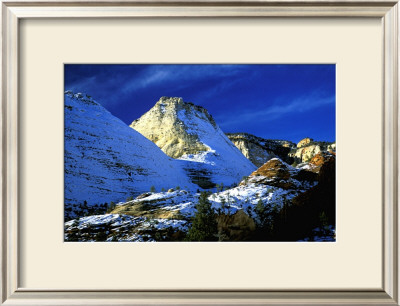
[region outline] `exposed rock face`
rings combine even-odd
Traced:
[[[335,152],[336,148],[336,144],[334,143],[322,142],[314,141],[310,138],[306,138],[302,140],[297,144],[297,149],[291,151],[288,156],[294,159],[295,162],[300,163],[308,162],[317,154],[324,151]]]
[[[297,169],[290,166],[281,160],[277,158],[273,158],[251,174],[248,179],[242,181],[239,185],[245,185],[250,183],[273,186],[285,189],[307,189],[311,187],[317,180],[317,175],[311,172],[301,169]]]
[[[278,158],[274,158],[269,161],[262,166],[251,174],[250,177],[257,176],[263,176],[267,178],[287,179],[290,177],[289,166],[279,159]]]
[[[190,116],[195,116],[212,126],[212,128],[216,129],[216,124],[212,117],[208,114],[207,110],[191,103],[185,103],[182,98],[172,97],[161,97],[154,107],[147,112],[140,118],[132,122],[131,127],[139,132],[153,142],[169,156],[174,158],[178,158],[185,154],[195,154],[209,149],[201,141],[195,130],[193,130],[194,126],[190,126],[190,122],[186,119],[187,113]]]
[[[174,187],[178,185],[192,190],[198,187],[191,183],[186,174],[182,169],[180,163],[165,155],[156,145],[115,117],[95,101],[84,94],[77,94],[67,91],[64,96],[65,104],[65,200],[66,212],[73,205],[87,201],[88,205],[116,202],[124,200],[130,196],[135,196],[148,190],[154,185],[157,189]]]
[[[255,166],[237,149],[221,130],[206,109],[184,101],[180,98],[162,97],[150,110],[138,119],[132,122],[131,127],[141,133],[158,146],[168,155],[181,160],[182,166],[187,172],[193,182],[204,188],[211,188],[218,184],[231,185],[240,181],[240,179],[255,170]]]
[[[276,156],[272,151],[268,150],[267,150],[256,144],[252,142],[247,142],[247,141],[243,139],[240,139],[236,140],[232,140],[232,141],[238,149],[242,152],[244,156],[248,158],[253,164],[257,166],[261,166],[264,162]]]
[[[277,157],[281,158],[283,160],[287,160],[288,154],[291,149],[295,147],[295,144],[288,141],[280,140],[273,140],[265,139],[246,133],[227,133],[228,138],[232,141],[235,145],[252,163],[258,167],[260,167],[266,162],[272,158]]]
[[[297,145],[297,148],[300,148],[305,146],[309,144],[314,140],[310,138],[306,138],[302,139]]]
[[[300,162],[306,162],[310,161],[312,157],[320,152],[321,152],[321,147],[318,145],[307,145],[309,146],[302,147],[296,150],[294,154],[290,154],[291,157],[293,157]]]
[[[252,163],[258,167],[262,166],[269,160],[276,157],[290,164],[294,162],[299,163],[309,162],[318,152],[327,151],[333,153],[336,149],[336,143],[320,142],[315,141],[311,138],[303,138],[297,145],[289,141],[264,139],[247,133],[227,133],[228,137],[235,145]]]
[[[283,147],[288,148],[292,148],[295,144],[293,142],[284,140],[272,140],[270,141],[275,142],[279,144]]]
[[[324,164],[327,168],[326,164],[327,165],[335,162],[335,153],[325,152],[320,152],[314,156],[310,161],[308,165],[304,166],[303,169],[307,168],[307,170],[317,173],[319,173],[321,169],[321,168]]]
[[[330,152],[335,152],[336,150],[336,143],[333,143],[327,146],[327,151]]]

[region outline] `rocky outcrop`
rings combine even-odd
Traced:
[[[303,139],[297,144],[297,148],[299,148],[309,145],[312,141],[313,143],[313,139],[309,138],[305,138]]]
[[[310,161],[312,157],[320,152],[321,152],[321,147],[318,145],[307,145],[309,146],[302,147],[298,149],[293,153],[289,154],[289,156],[294,158],[295,161],[300,162],[306,162]]]
[[[287,155],[296,163],[301,163],[308,162],[316,155],[321,152],[325,152],[326,151],[331,152],[335,152],[336,148],[336,144],[334,143],[323,142],[319,141],[315,141],[310,138],[306,138],[297,143],[296,149],[292,149],[292,151]]]
[[[84,202],[88,205],[100,204],[121,201],[149,190],[152,185],[159,190],[163,188],[170,188],[179,185],[191,190],[198,188],[190,182],[180,163],[164,154],[156,145],[115,117],[91,98],[83,94],[77,94],[67,91],[64,98],[65,104],[65,144],[64,149],[65,175],[64,179],[65,185],[65,211],[71,218],[74,214],[70,207]]]
[[[288,141],[280,140],[275,140],[265,139],[246,133],[226,133],[228,137],[234,144],[252,163],[258,167],[260,167],[266,162],[272,158],[277,157],[281,159],[289,162],[288,158],[288,154],[295,145],[295,144]]]
[[[186,171],[192,182],[205,189],[210,188],[222,183],[226,186],[238,183],[242,177],[257,169],[232,143],[221,130],[206,109],[188,102],[184,102],[181,98],[162,97],[151,109],[138,119],[132,122],[131,127],[152,141],[168,155],[181,161],[182,166]]]
[[[331,152],[336,152],[336,143],[333,143],[327,146],[327,151],[333,153]]]
[[[266,149],[259,145],[253,142],[250,142],[245,139],[231,139],[231,140],[236,147],[242,152],[244,156],[248,158],[254,165],[259,167],[267,161],[276,156],[271,150]]]
[[[326,151],[322,152],[318,152],[315,156],[311,158],[310,162],[300,168],[306,170],[316,173],[319,173],[321,169],[322,166],[332,162],[333,161],[334,163],[335,157],[335,153],[331,153]]]
[[[269,161],[262,166],[251,174],[250,177],[262,176],[271,179],[288,179],[290,176],[289,166],[281,160],[277,158],[274,158]]]
[[[301,169],[297,169],[287,164],[281,160],[277,158],[273,158],[251,174],[249,177],[241,182],[240,185],[244,185],[250,183],[273,186],[285,189],[306,189],[313,185],[317,180],[317,175],[309,171]]]

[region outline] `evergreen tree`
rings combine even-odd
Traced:
[[[224,197],[220,196],[221,205],[221,209],[224,214],[225,212],[226,205],[226,201]]]
[[[274,239],[275,231],[275,225],[277,214],[271,204],[264,204],[260,197],[257,203],[254,208],[254,212],[256,217],[257,239],[261,241],[268,241]]]
[[[110,213],[114,210],[116,206],[114,202],[111,201],[109,205],[108,204],[106,213]]]
[[[193,219],[191,228],[190,228],[186,237],[186,241],[218,241],[218,231],[216,218],[214,210],[211,205],[210,201],[208,199],[209,193],[203,191],[200,195],[199,201],[196,207],[197,211]]]
[[[150,188],[150,192],[154,192],[152,193],[156,192],[156,190],[155,186],[151,186]]]
[[[264,227],[265,222],[266,224],[267,213],[266,208],[264,205],[263,201],[259,198],[254,210],[256,214],[258,221],[258,222],[261,227]]]

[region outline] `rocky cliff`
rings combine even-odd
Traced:
[[[314,156],[321,152],[336,152],[336,144],[334,143],[319,141],[315,141],[310,138],[303,138],[297,145],[295,149],[292,149],[288,156],[293,159],[294,162],[298,163],[302,163],[310,161]]]
[[[203,188],[210,188],[218,184],[231,185],[240,181],[242,177],[247,175],[257,168],[239,151],[225,135],[205,108],[184,101],[180,98],[170,97],[162,97],[152,108],[138,119],[132,122],[130,126],[153,142],[168,155],[181,161],[183,167],[194,182]]]
[[[265,163],[272,158],[277,157],[281,159],[289,162],[288,158],[288,154],[296,145],[292,142],[281,140],[275,140],[265,139],[246,133],[227,133],[228,138],[232,141],[235,145],[252,163],[258,167],[262,166]]]

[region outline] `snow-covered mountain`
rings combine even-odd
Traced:
[[[155,144],[125,124],[88,96],[79,93],[75,94],[68,90],[64,95],[65,101],[65,198],[66,211],[73,205],[82,204],[85,200],[88,205],[125,201],[127,197],[136,196],[141,193],[149,191],[152,185],[157,190],[179,186],[188,190],[192,190],[198,187],[191,183],[180,163],[164,154]]]
[[[174,158],[179,159],[193,182],[204,188],[209,188],[217,184],[231,185],[240,181],[243,176],[247,176],[256,168],[234,145],[221,130],[205,108],[184,101],[180,98],[161,97],[159,101],[151,109],[138,119],[132,122],[130,126],[152,141],[168,155]]]

